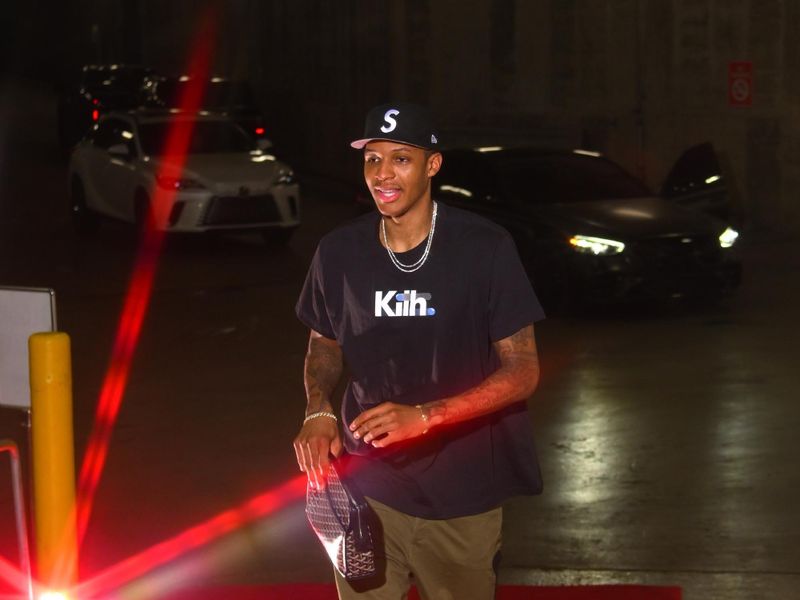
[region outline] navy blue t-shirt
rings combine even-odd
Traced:
[[[440,519],[476,514],[494,508],[512,495],[540,493],[542,484],[525,402],[517,402],[500,411],[462,423],[433,428],[428,434],[380,450],[353,438],[347,425],[362,411],[386,401],[414,405],[453,396],[478,385],[500,366],[492,344],[545,317],[520,261],[513,240],[504,229],[472,213],[439,203],[435,233],[427,261],[417,272],[405,273],[395,267],[378,237],[380,215],[374,211],[326,235],[319,243],[295,310],[302,323],[339,343],[351,375],[341,404],[345,446],[349,454],[348,471],[364,494],[412,516]],[[405,264],[414,263],[422,254],[426,240],[416,248],[396,256]]]

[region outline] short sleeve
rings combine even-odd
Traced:
[[[489,330],[491,341],[495,342],[510,336],[526,326],[544,318],[544,312],[526,274],[513,241],[509,235],[504,235],[497,246],[494,257],[490,282],[489,305]]]
[[[313,330],[330,339],[336,338],[329,316],[326,303],[322,255],[319,245],[313,258],[295,309],[299,320]]]

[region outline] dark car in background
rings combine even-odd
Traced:
[[[140,65],[111,64],[107,65],[86,65],[82,67],[78,81],[60,90],[58,101],[58,135],[60,147],[65,154],[86,134],[102,115],[113,110],[122,110],[137,107],[140,101],[142,86],[146,78],[154,74],[152,69]]]
[[[683,153],[674,164],[663,184],[660,193],[662,197],[686,207],[696,209],[725,220],[734,222],[738,220],[732,208],[723,174],[723,170],[712,145],[707,142],[690,148]]]
[[[266,138],[267,134],[264,117],[256,102],[254,91],[249,82],[218,77],[212,77],[205,84],[201,108],[208,111],[224,115],[232,119],[249,134],[256,139]],[[153,76],[146,79],[141,88],[141,105],[148,108],[181,109],[181,99],[192,78],[188,76]]]
[[[692,297],[718,297],[739,286],[742,267],[735,248],[737,233],[724,219],[691,207],[713,197],[716,212],[723,208],[724,182],[720,173],[707,171],[698,176],[697,163],[689,161],[695,174],[673,169],[665,188],[672,192],[669,199],[657,195],[615,163],[592,151],[498,146],[460,147],[444,151],[443,167],[433,180],[433,198],[480,214],[506,228],[514,238],[522,260],[542,300],[550,310],[579,305],[614,304],[629,300],[667,300]],[[683,186],[687,194],[676,193]]]

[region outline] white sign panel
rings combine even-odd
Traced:
[[[29,374],[28,339],[34,333],[56,331],[55,297],[53,289],[46,289],[0,287],[0,405],[24,408],[31,408]]]

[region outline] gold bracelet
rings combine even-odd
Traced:
[[[327,417],[332,419],[338,423],[338,418],[334,413],[326,411],[319,411],[310,414],[304,418],[303,423],[304,425],[309,421],[316,418],[323,417]]]
[[[423,435],[427,433],[429,430],[429,418],[428,414],[424,410],[422,405],[419,404],[414,406],[420,410],[421,417],[426,427],[422,433]]]

